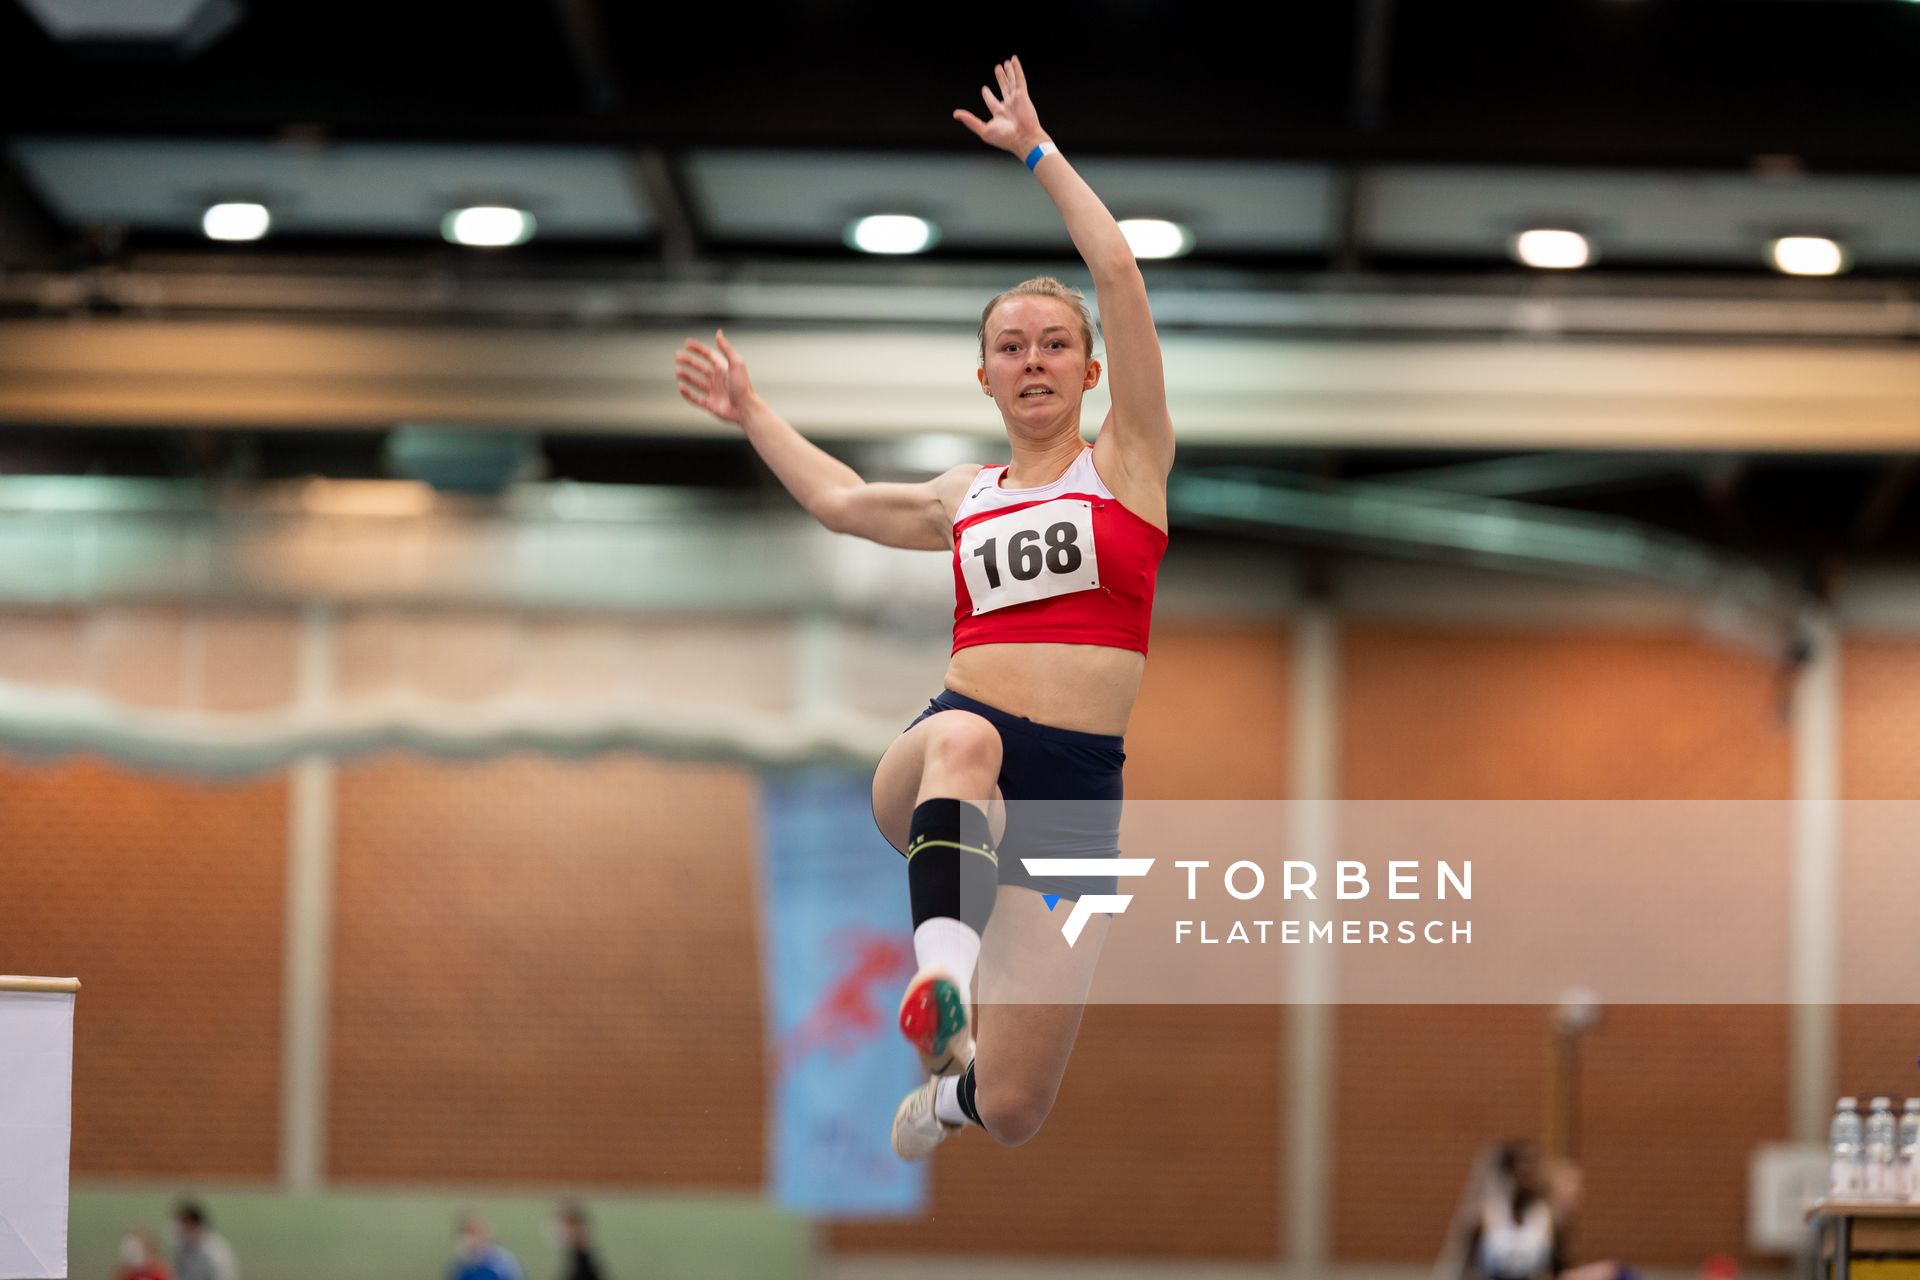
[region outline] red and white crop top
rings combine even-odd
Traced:
[[[1033,489],[1000,488],[1006,466],[983,466],[956,512],[953,524],[956,599],[953,652],[977,644],[1058,642],[1107,646],[1146,652],[1157,570],[1169,536],[1121,504],[1098,476],[1089,445],[1057,481]]]

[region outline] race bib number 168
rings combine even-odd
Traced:
[[[960,534],[959,559],[975,616],[1020,603],[1091,589],[1100,585],[1093,535],[1091,502],[1077,499],[1058,499],[973,523]]]

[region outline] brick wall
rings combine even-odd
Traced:
[[[1766,799],[1788,794],[1790,738],[1778,711],[1778,674],[1766,664],[1688,636],[1354,625],[1343,643],[1341,774],[1344,795],[1358,799]],[[1585,1042],[1579,1106],[1587,1186],[1580,1256],[1618,1256],[1649,1265],[1691,1265],[1710,1252],[1737,1252],[1744,1237],[1746,1153],[1754,1143],[1784,1137],[1786,1014],[1780,1007],[1614,1007]],[[1339,1079],[1334,1248],[1340,1258],[1426,1262],[1435,1257],[1477,1149],[1502,1137],[1542,1137],[1549,1077],[1548,1010],[1530,1007],[1347,1007],[1338,1013]],[[1785,880],[1785,859],[1777,856],[1750,874]]]
[[[1853,814],[1843,852],[1841,900],[1841,988],[1882,998],[1889,991],[1906,1000],[1920,971],[1920,930],[1914,925],[1916,865],[1911,836],[1920,813],[1920,803],[1920,640],[1894,636],[1850,637],[1842,657],[1842,788],[1849,800],[1877,802],[1874,815]],[[1838,1011],[1837,1090],[1867,1097],[1883,1092],[1895,1098],[1920,1095],[1920,1006],[1872,1003],[1842,1005]],[[1861,830],[1871,822],[1876,829],[1871,835]]]
[[[1843,720],[1841,751],[1841,785],[1847,799],[1881,801],[1920,800],[1920,639],[1867,635],[1848,638],[1842,650],[1841,712]]]
[[[1546,1096],[1547,1023],[1543,1011],[1531,1006],[1340,1006],[1335,1016],[1337,1087],[1333,1102],[1332,1251],[1341,1260],[1431,1262],[1439,1252],[1467,1176],[1485,1144],[1502,1138],[1539,1135]]]
[[[80,977],[76,1014],[72,1169],[75,1176],[193,1175],[235,1178],[271,1177],[277,1170],[280,1003],[287,788],[279,777],[217,784],[135,775],[87,759],[39,765],[0,762],[0,972]]]
[[[1292,653],[1289,628],[1273,624],[1220,623],[1155,626],[1152,656],[1127,736],[1127,788],[1129,798],[1151,800],[1284,799],[1288,792],[1288,744],[1291,710]]]
[[[1691,636],[1466,628],[1432,629],[1355,624],[1342,645],[1341,774],[1347,797],[1417,799],[1778,799],[1788,795],[1789,733],[1782,713],[1780,672],[1765,662]]]
[[[334,1178],[758,1187],[761,1183],[764,1094],[753,849],[756,802],[751,775],[740,767],[659,762],[625,754],[571,762],[517,755],[468,764],[391,755],[350,765],[339,774],[329,1149]]]
[[[758,1187],[764,1094],[751,899],[751,781],[742,771],[641,760],[430,762],[395,754],[341,769],[329,1172],[342,1179],[463,1179]],[[274,1169],[286,785],[277,778],[208,785],[81,763],[0,765],[0,970],[81,974],[75,1174],[270,1177]],[[1340,776],[1349,797],[1778,797],[1788,793],[1788,752],[1777,674],[1763,663],[1684,636],[1352,625],[1344,640]],[[1083,1250],[1074,1228],[1097,1220],[1118,1252],[1263,1257],[1283,1247],[1284,1009],[1093,1008],[1049,1127],[1017,1152],[965,1141],[941,1153],[930,1221],[834,1230],[837,1248],[993,1253]],[[1582,1251],[1680,1267],[1741,1240],[1746,1149],[1785,1129],[1785,1015],[1776,1008],[1613,1008],[1586,1043],[1582,1116],[1589,1183]],[[1334,1246],[1340,1259],[1424,1262],[1432,1259],[1474,1150],[1493,1137],[1539,1133],[1548,1079],[1544,1009],[1351,1007],[1338,1011]],[[1162,626],[1130,737],[1129,789],[1142,799],[1284,795],[1290,654],[1282,626]],[[273,617],[225,618],[200,648],[164,639],[165,614],[129,611],[96,644],[117,697],[159,706],[198,686],[211,707],[274,705],[290,686],[291,630]],[[1868,639],[1847,649],[1847,794],[1912,797],[1920,783],[1920,643]],[[1910,1009],[1842,1009],[1842,1086],[1901,1090],[1911,1072]],[[48,610],[0,630],[0,662],[60,684],[80,681],[78,616]],[[509,644],[490,665],[481,646],[442,682],[449,697],[512,679]],[[365,650],[344,684],[377,687],[380,623],[344,625],[342,647]],[[626,641],[580,622],[567,642],[618,667]],[[1848,912],[1887,910],[1870,879],[1848,881]],[[190,673],[195,651],[210,655],[202,685]],[[751,696],[777,706],[775,681]]]

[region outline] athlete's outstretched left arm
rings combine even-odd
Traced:
[[[1115,433],[1120,465],[1138,477],[1163,481],[1174,459],[1174,434],[1167,406],[1161,353],[1143,278],[1133,252],[1104,203],[1062,154],[1052,153],[1041,158],[1033,172],[1059,211],[1077,249],[1093,277],[1108,357],[1112,410],[1101,434]],[[1040,125],[1018,57],[995,67],[1000,94],[981,88],[991,118],[984,122],[965,110],[956,110],[953,116],[984,141],[1025,160],[1037,145],[1052,141]]]

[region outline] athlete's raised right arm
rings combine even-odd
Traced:
[[[827,529],[906,549],[943,550],[952,547],[951,514],[979,467],[960,466],[922,483],[871,483],[863,480],[853,469],[810,442],[753,391],[743,358],[722,333],[716,330],[714,349],[692,339],[675,355],[678,389],[684,399],[722,420],[740,426],[759,455],[798,502]]]

